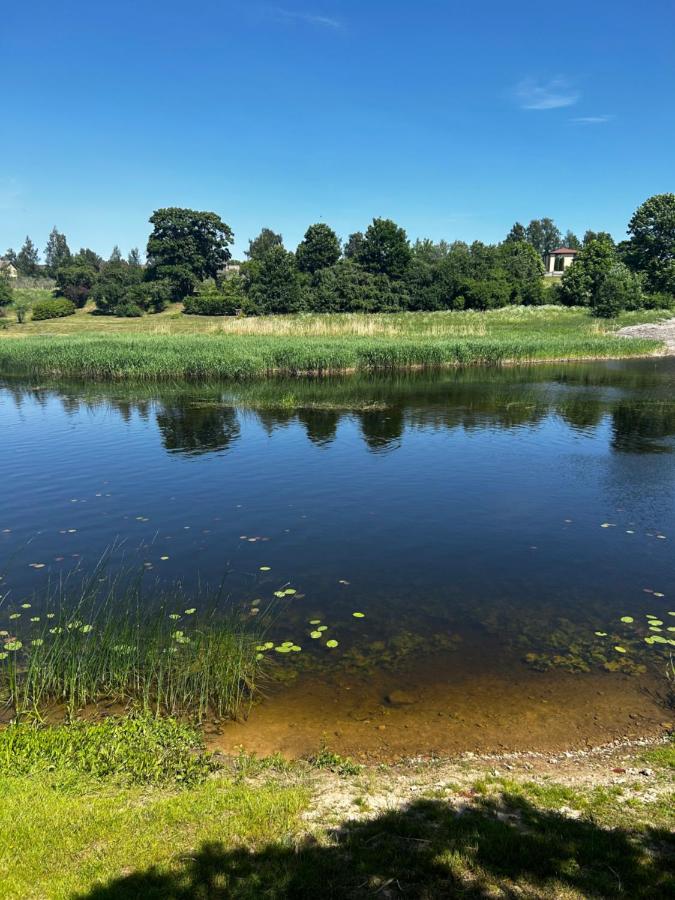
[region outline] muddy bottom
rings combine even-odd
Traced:
[[[447,756],[466,751],[493,753],[513,751],[553,752],[593,747],[614,740],[657,736],[671,725],[671,716],[659,695],[664,683],[654,674],[628,676],[617,673],[571,673],[558,671],[538,672],[509,660],[493,660],[489,672],[480,661],[441,654],[426,659],[424,665],[401,666],[396,672],[380,672],[364,677],[303,674],[293,684],[274,688],[252,711],[247,721],[206,730],[210,746],[231,754],[240,748],[263,756],[279,752],[290,758],[311,754],[324,744],[335,752],[366,762],[392,762],[418,756]]]

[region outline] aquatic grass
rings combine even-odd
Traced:
[[[204,592],[197,598],[178,589],[147,594],[138,583],[126,584],[118,577],[109,582],[94,576],[82,585],[80,596],[75,598],[65,589],[42,603],[39,617],[16,612],[4,617],[0,640],[0,696],[18,718],[30,713],[40,717],[46,705],[62,705],[70,718],[88,706],[102,701],[135,706],[154,714],[185,715],[201,722],[208,715],[220,718],[235,718],[246,712],[260,679],[262,662],[256,651],[260,638],[260,625],[255,631],[249,621],[236,611],[222,612],[222,598]]]
[[[0,374],[82,378],[101,381],[243,380],[280,375],[289,376],[474,365],[502,365],[506,363],[587,358],[616,358],[654,353],[660,345],[653,341],[623,339],[604,329],[584,311],[545,307],[533,311],[517,308],[486,313],[460,313],[398,314],[387,316],[299,316],[259,318],[220,324],[215,331],[154,331],[150,329],[118,332],[101,323],[98,331],[38,332],[0,338]]]

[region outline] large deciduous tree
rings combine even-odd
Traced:
[[[251,260],[262,259],[265,254],[275,247],[283,247],[283,239],[281,234],[276,233],[271,229],[264,227],[256,238],[249,240],[249,247],[245,254]]]
[[[217,281],[221,270],[231,257],[229,246],[235,238],[231,229],[215,212],[205,212],[179,208],[163,208],[155,211],[150,219],[153,229],[147,244],[147,274],[149,280],[167,280],[171,285],[173,299],[181,299],[192,292],[197,283],[209,277]]]
[[[647,288],[651,291],[675,294],[675,193],[666,193],[650,197],[633,214],[628,226],[629,239],[625,247],[625,256],[628,263],[632,268],[645,274]]]
[[[564,273],[560,282],[560,296],[563,303],[572,306],[593,306],[597,300],[600,287],[612,268],[617,263],[616,252],[613,242],[603,239],[589,241],[577,255],[573,264]]]
[[[341,249],[339,240],[335,232],[327,225],[323,223],[310,225],[305,234],[303,240],[298,246],[296,252],[297,265],[299,270],[311,274],[335,264],[340,257]]]
[[[543,256],[560,246],[561,242],[561,235],[559,230],[551,218],[544,218],[531,220],[527,227],[526,232],[527,241],[536,249],[539,254]]]
[[[357,254],[356,259],[366,270],[374,274],[383,274],[395,279],[403,278],[411,258],[411,249],[405,230],[389,219],[375,218],[367,230]]]

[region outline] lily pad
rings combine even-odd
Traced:
[[[326,641],[326,647],[332,649],[338,646],[338,641],[333,639]]]
[[[634,622],[634,618],[630,616],[624,616],[619,620],[623,623],[629,624]]]
[[[364,618],[365,616],[365,614],[361,612],[353,612],[352,615],[355,618]]]
[[[599,631],[595,631],[595,635],[600,637],[604,637],[607,636],[607,632]]]
[[[320,639],[322,635],[323,634],[319,631],[313,630],[315,631],[310,632],[310,637],[313,639]]]
[[[615,651],[616,651],[620,653],[625,653],[627,652],[625,648],[619,645],[617,645],[614,647]]]

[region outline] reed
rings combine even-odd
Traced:
[[[219,718],[237,718],[245,712],[260,680],[259,638],[239,613],[219,611],[223,599],[202,590],[196,598],[179,588],[146,596],[138,584],[126,582],[119,577],[101,582],[99,573],[82,583],[78,595],[63,587],[41,600],[0,611],[0,698],[10,707],[16,720],[29,713],[39,717],[48,705],[62,705],[71,720],[81,709],[103,701],[141,709],[156,714],[180,715],[202,722],[207,715]]]

